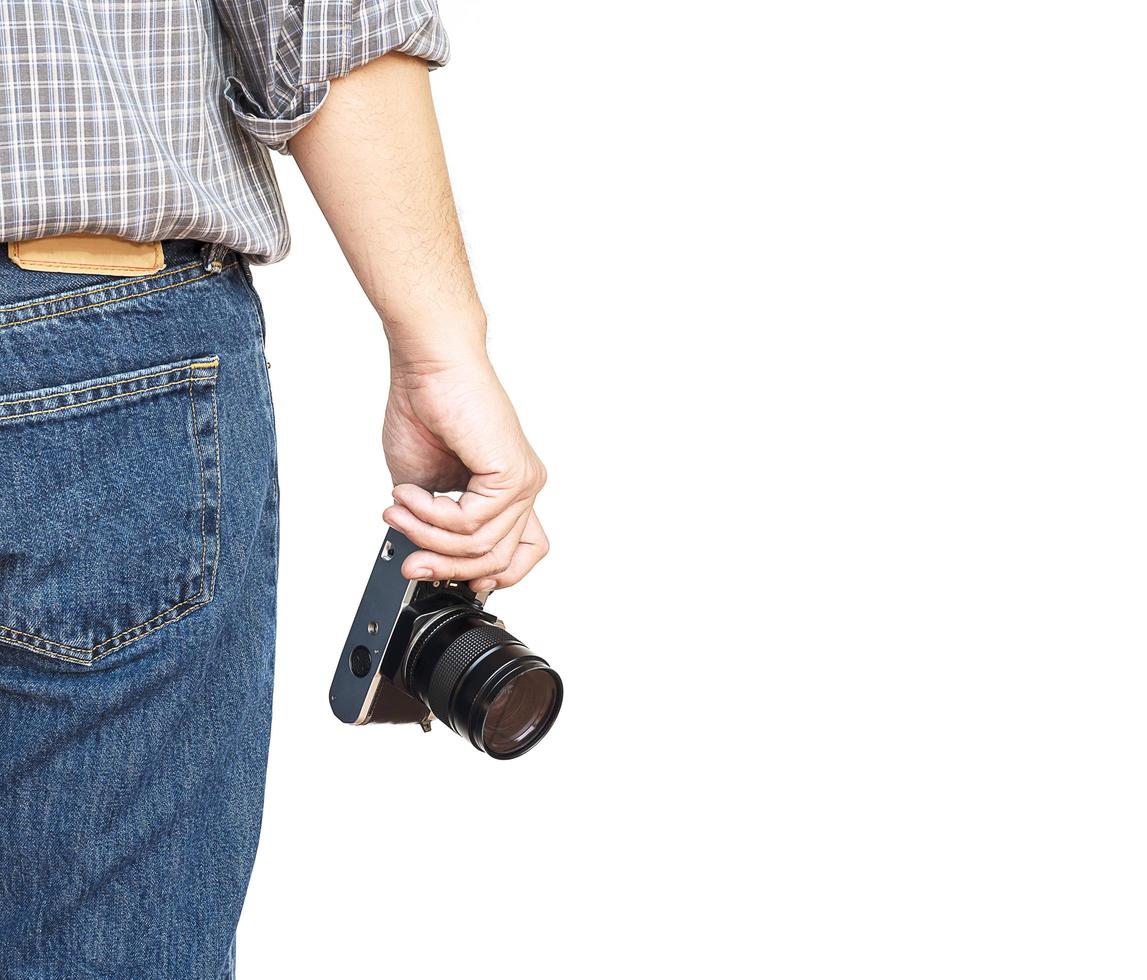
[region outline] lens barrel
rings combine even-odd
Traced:
[[[457,733],[468,738],[475,747],[498,759],[515,758],[534,746],[548,732],[560,709],[563,691],[560,676],[517,638],[467,607],[444,612],[415,638],[407,660],[406,676],[407,688]]]

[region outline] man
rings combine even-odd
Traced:
[[[485,353],[485,322],[459,231],[428,84],[428,69],[445,64],[449,47],[433,0],[105,0],[98,4],[0,0],[4,104],[0,121],[0,342],[0,594],[0,978],[30,980],[108,977],[213,980],[234,974],[234,937],[259,834],[270,718],[278,548],[278,490],[273,414],[263,349],[265,323],[249,268],[284,258],[290,239],[268,152],[292,153],[386,330],[391,352],[391,387],[385,413],[383,448],[396,485],[383,517],[421,548],[402,565],[407,578],[468,580],[476,590],[509,587],[529,571],[549,547],[533,507],[546,476]],[[459,501],[435,493],[464,490]]]

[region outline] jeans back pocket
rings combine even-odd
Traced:
[[[178,620],[212,600],[218,559],[220,502],[219,436],[215,393],[219,357],[208,355],[51,388],[0,396],[0,642],[84,665]]]

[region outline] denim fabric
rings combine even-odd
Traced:
[[[4,980],[82,980],[86,978],[216,980],[233,976],[235,934],[260,832],[272,700],[279,524],[274,416],[264,351],[264,318],[245,255],[192,240],[167,240],[164,271],[131,278],[27,271],[0,257],[0,977]]]

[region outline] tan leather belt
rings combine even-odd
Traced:
[[[109,234],[72,233],[68,234],[8,242],[8,256],[19,267],[30,270],[132,276],[159,271],[166,266],[162,241],[140,242]]]

